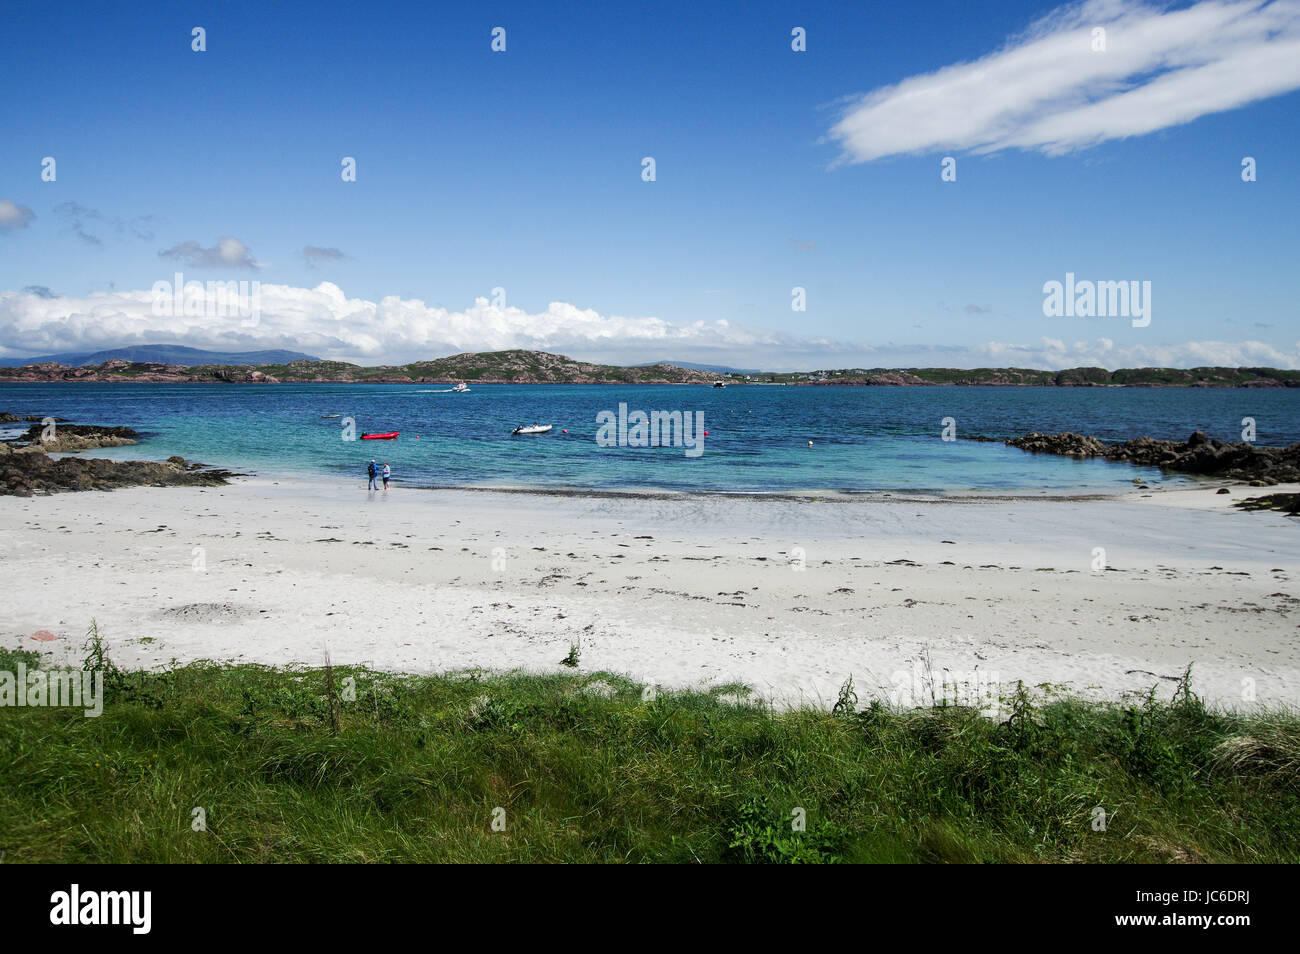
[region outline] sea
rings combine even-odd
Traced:
[[[442,384],[159,384],[44,383],[0,385],[0,412],[65,418],[74,423],[131,426],[143,435],[138,445],[94,451],[97,457],[162,460],[172,455],[262,477],[332,480],[364,484],[367,461],[389,464],[397,486],[666,491],[709,493],[1102,493],[1132,490],[1135,476],[1169,488],[1195,479],[1104,461],[1029,454],[997,442],[972,442],[974,436],[1009,438],[1032,432],[1072,431],[1114,441],[1143,436],[1182,440],[1198,429],[1226,441],[1240,441],[1248,418],[1261,445],[1284,445],[1300,441],[1300,389],[745,386],[741,387],[471,384],[467,393],[452,393]],[[703,423],[702,447],[620,445],[616,427],[601,424],[637,412],[679,412]],[[547,435],[514,436],[513,428],[538,423],[554,426]],[[360,434],[395,432],[397,440],[360,440]],[[26,425],[5,427],[11,437]]]

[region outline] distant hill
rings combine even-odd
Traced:
[[[736,375],[755,374],[761,373],[754,369],[742,369],[726,366],[677,361],[662,361],[660,362],[649,362],[633,366],[637,367],[649,367],[662,364],[683,368],[710,372],[723,375],[732,374]]]
[[[400,367],[380,368],[359,368],[344,366],[365,379],[388,378],[399,380],[488,382],[507,383],[606,383],[614,384],[667,383],[710,383],[716,376],[700,371],[667,364],[627,367],[589,363],[545,352],[516,349],[506,351],[483,353],[465,353],[428,361],[414,362]]]
[[[850,369],[797,372],[717,372],[664,364],[629,367],[594,364],[551,353],[518,349],[506,351],[462,354],[397,366],[362,366],[344,362],[303,357],[284,362],[249,363],[262,355],[279,355],[287,352],[267,352],[232,355],[238,361],[188,364],[113,358],[93,367],[46,364],[38,368],[0,365],[0,382],[100,381],[149,383],[225,382],[234,383],[327,382],[426,383],[611,384],[620,385],[661,384],[710,385],[722,378],[732,385],[849,386],[971,386],[1259,388],[1300,387],[1300,370],[1235,367],[1206,367],[1187,369],[1149,368],[1125,369],[1079,368],[1051,371],[1017,368],[952,369],[948,368]],[[185,362],[213,353],[189,350]]]
[[[631,368],[582,362],[561,355],[517,349],[490,353],[466,353],[398,366],[361,366],[344,362],[304,358],[287,362],[262,363],[251,369],[244,363],[251,355],[238,355],[241,367],[226,363],[208,363],[183,366],[152,361],[145,362],[114,358],[93,367],[82,366],[28,367],[0,366],[0,381],[119,381],[171,383],[202,382],[317,382],[446,383],[459,381],[487,383],[696,384],[709,384],[718,379],[716,374],[666,365]]]
[[[859,369],[756,375],[754,383],[776,383],[826,385],[1032,386],[1067,387],[1300,387],[1300,371],[1258,367],[1136,368],[1111,370],[1095,367],[1083,367],[1056,371],[1016,368],[953,369],[949,368]]]
[[[34,364],[55,363],[70,367],[97,365],[117,359],[133,362],[148,362],[186,366],[221,364],[236,365],[285,364],[294,361],[317,361],[321,359],[306,354],[284,350],[270,350],[240,353],[211,351],[176,345],[143,345],[86,353],[66,353],[20,358],[0,358],[0,366],[17,367]]]

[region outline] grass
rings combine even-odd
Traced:
[[[580,640],[571,641],[568,653],[560,662],[560,664],[575,669],[579,666],[581,654],[581,645]]]
[[[104,715],[93,719],[69,709],[0,708],[0,852],[6,862],[1123,862],[1300,862],[1300,721],[1293,714],[1239,715],[1209,710],[1184,682],[1173,701],[1111,707],[1066,698],[1037,704],[1024,689],[1007,701],[1009,718],[999,723],[957,706],[898,711],[876,702],[860,707],[849,683],[834,710],[777,711],[745,700],[740,686],[725,693],[646,691],[642,685],[610,673],[401,676],[344,666],[315,670],[195,664],[163,672],[125,672],[112,667],[101,640],[91,639],[88,662],[106,670]],[[0,671],[39,664],[38,654],[0,651]],[[1107,816],[1106,830],[1093,830],[1098,807]]]

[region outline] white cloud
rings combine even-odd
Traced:
[[[856,99],[830,133],[843,147],[841,162],[865,162],[888,156],[950,150],[986,153],[1013,147],[1059,154],[1126,137],[1143,135],[1300,88],[1300,1],[1291,0],[1208,0],[1177,10],[1128,0],[1092,0],[1058,9],[998,51],[979,59],[909,78]],[[1093,30],[1105,28],[1106,51],[1093,51]]]
[[[29,208],[18,204],[8,199],[0,199],[0,231],[6,231],[26,228],[35,216],[34,212]]]
[[[192,268],[209,269],[231,268],[242,269],[259,269],[264,265],[254,260],[248,248],[237,238],[226,236],[219,239],[217,245],[212,248],[204,248],[194,241],[187,241],[158,253],[160,258],[167,258],[177,260]]]
[[[654,360],[669,356],[683,360],[750,353],[782,354],[792,360],[804,353],[826,354],[829,349],[774,332],[744,327],[727,321],[674,323],[654,317],[609,316],[556,301],[540,312],[495,307],[482,297],[460,312],[431,306],[422,301],[388,296],[376,301],[348,298],[338,286],[326,281],[311,289],[262,282],[259,293],[260,317],[255,326],[245,328],[241,317],[155,317],[150,290],[101,292],[78,298],[11,292],[0,293],[0,348],[9,352],[40,353],[118,347],[129,344],[170,343],[225,350],[289,348],[328,357],[371,363],[415,360],[460,352],[527,348],[618,360]]]
[[[1300,342],[1291,350],[1255,341],[1117,346],[1111,338],[1072,342],[1044,337],[1034,344],[991,342],[982,345],[864,344],[790,335],[724,320],[675,323],[658,318],[609,315],[555,301],[539,312],[494,307],[483,297],[464,310],[454,311],[391,295],[377,301],[349,298],[336,284],[324,282],[311,289],[261,282],[259,320],[247,328],[242,317],[156,317],[151,290],[100,292],[82,297],[60,296],[40,287],[0,292],[0,356],[98,350],[140,344],[177,344],[231,351],[283,348],[364,364],[400,363],[464,352],[521,348],[550,351],[588,360],[630,364],[667,359],[777,369],[925,366],[972,367],[996,365],[1054,369],[1087,365],[1107,367],[1229,365],[1300,368]]]
[[[1052,370],[1084,366],[1105,368],[1162,367],[1187,368],[1205,366],[1245,367],[1269,367],[1285,369],[1300,369],[1300,342],[1290,349],[1256,341],[1194,341],[1185,343],[1117,346],[1113,340],[1105,338],[1067,343],[1060,339],[1042,337],[1036,345],[990,342],[971,349],[972,355],[983,359],[976,363],[988,366],[1022,367]]]

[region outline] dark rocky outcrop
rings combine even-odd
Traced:
[[[0,443],[0,495],[28,496],[79,490],[109,490],[133,486],[216,486],[226,484],[235,474],[173,456],[165,462],[137,461],[117,461],[71,457],[52,458],[50,454],[69,454],[90,449],[135,444],[140,435],[132,428],[116,426],[58,424],[45,441],[47,417],[29,416],[20,420],[33,423],[21,437]],[[0,423],[11,423],[21,419],[12,414],[0,413]]]
[[[46,453],[73,453],[96,448],[131,445],[137,443],[138,433],[131,428],[88,425],[57,424],[56,418],[56,425],[48,440],[42,440],[46,430],[42,423],[32,424],[24,435],[15,440],[38,446]]]
[[[1275,510],[1291,515],[1300,515],[1300,494],[1290,493],[1281,493],[1249,498],[1234,502],[1232,506],[1248,511]]]
[[[16,448],[0,442],[0,495],[25,496],[83,490],[109,490],[133,486],[217,486],[226,484],[235,474],[189,462],[178,456],[171,457],[166,462],[120,461],[66,457],[54,460],[37,444]]]
[[[23,417],[18,416],[8,412],[0,412],[0,424],[21,422],[25,423],[30,422],[39,422],[46,419],[38,415],[30,415]],[[61,423],[66,420],[65,418],[51,418],[57,423]]]
[[[1146,437],[1110,444],[1093,437],[1067,432],[1052,434],[1033,433],[1006,441],[1008,445],[1032,452],[1057,454],[1079,458],[1098,457],[1176,472],[1247,482],[1254,486],[1271,486],[1279,483],[1300,481],[1300,443],[1278,448],[1259,446],[1244,442],[1228,443],[1209,437],[1198,429],[1184,443]]]
[[[1032,433],[1019,438],[1006,441],[1009,446],[1036,453],[1049,453],[1074,457],[1106,456],[1106,445],[1096,438],[1067,432],[1057,434],[1048,434]]]

